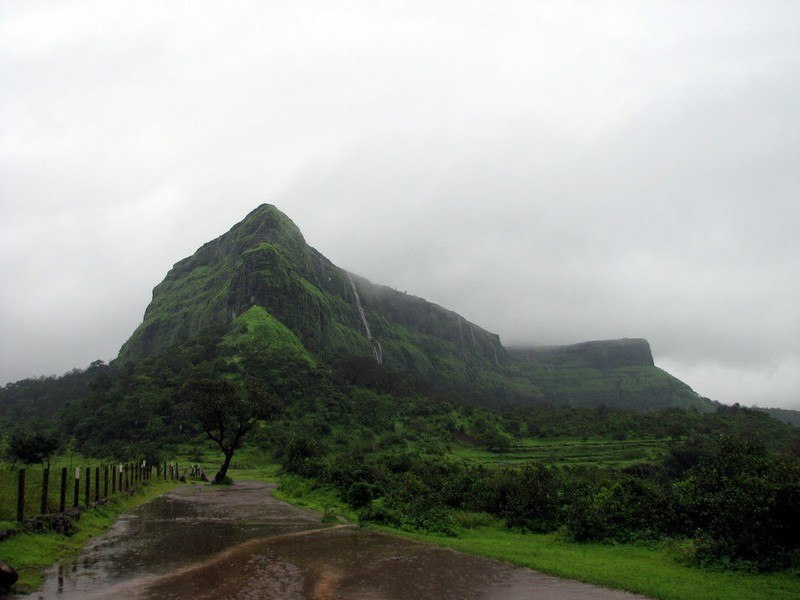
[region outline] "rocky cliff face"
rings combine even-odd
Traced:
[[[391,367],[412,371],[424,376],[444,373],[456,380],[469,379],[472,371],[506,362],[505,352],[497,336],[486,331],[455,313],[416,297],[377,285],[337,267],[306,243],[300,231],[291,220],[273,206],[263,204],[225,234],[201,247],[194,255],[177,263],[153,292],[153,299],[146,311],[143,322],[121,349],[119,357],[122,361],[139,358],[165,350],[173,344],[213,327],[225,327],[252,306],[261,306],[292,331],[309,350],[320,355],[350,354],[371,356]]]

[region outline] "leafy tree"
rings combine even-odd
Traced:
[[[241,447],[244,437],[250,432],[260,419],[270,419],[277,411],[278,407],[272,396],[268,395],[261,385],[249,379],[242,383],[227,378],[206,378],[202,379],[191,379],[183,386],[181,395],[191,403],[193,412],[207,436],[218,445],[224,456],[224,460],[212,483],[219,484],[225,481],[234,452]]]
[[[11,436],[8,442],[8,447],[5,453],[15,462],[18,460],[26,464],[44,463],[48,463],[57,450],[59,445],[58,439],[54,434],[42,433],[38,432],[34,433],[27,432],[25,433],[16,433]]]

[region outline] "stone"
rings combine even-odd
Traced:
[[[7,590],[17,581],[19,576],[16,570],[0,560],[0,588]]]

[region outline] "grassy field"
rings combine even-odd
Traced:
[[[560,466],[609,466],[618,468],[644,462],[658,462],[667,454],[670,438],[662,438],[620,440],[602,439],[558,439],[524,438],[504,452],[492,452],[474,447],[465,447],[454,450],[452,456],[472,462],[496,465],[510,464],[516,465],[531,461]]]

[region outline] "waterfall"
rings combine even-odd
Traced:
[[[462,324],[462,320],[460,316],[456,315],[458,327],[460,343],[460,348],[463,356],[466,361],[467,359],[467,352],[465,347],[463,331]]]
[[[380,345],[377,341],[373,339],[369,325],[366,316],[365,312],[361,304],[360,297],[358,293],[353,279],[349,272],[346,273],[352,290],[355,297],[357,308],[366,332],[366,337],[372,349],[374,357],[379,365],[382,364],[382,350]]]
[[[474,327],[471,323],[470,326],[470,332],[473,344],[476,354],[480,354],[474,331]]]

